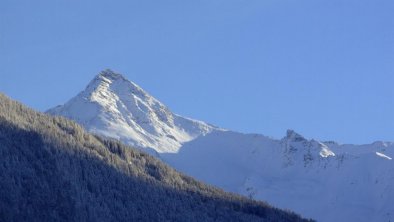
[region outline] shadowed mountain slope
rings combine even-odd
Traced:
[[[189,177],[182,175],[153,157],[115,141],[101,139],[85,132],[78,124],[61,117],[52,117],[32,110],[0,94],[0,221],[304,221],[298,215],[271,207],[262,202],[255,201],[208,186]]]

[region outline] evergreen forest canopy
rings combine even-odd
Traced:
[[[54,117],[32,110],[0,93],[0,221],[308,221],[293,213],[272,207],[265,203],[248,199],[204,184],[177,172],[157,159],[117,141],[104,139],[87,133],[76,123],[61,117]]]

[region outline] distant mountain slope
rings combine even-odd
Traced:
[[[185,144],[177,154],[161,154],[162,158],[173,167],[204,182],[220,187],[225,190],[241,194],[260,200],[264,200],[278,207],[290,209],[305,216],[328,222],[335,221],[363,221],[367,222],[374,221],[390,222],[394,220],[394,164],[391,159],[394,155],[394,145],[390,143],[378,143],[363,146],[326,144],[313,140],[308,140],[293,131],[288,131],[287,136],[280,140],[275,140],[258,134],[244,134],[228,131],[224,132],[214,132]]]
[[[86,133],[78,124],[61,117],[51,117],[34,111],[0,94],[0,221],[304,221],[299,217],[292,213],[273,208],[261,202],[254,201],[205,185],[175,171],[155,158],[115,141],[104,140]]]
[[[48,113],[69,117],[82,124],[91,132],[119,139],[128,144],[135,145],[148,151],[155,150],[160,158],[178,170],[203,181],[220,187],[226,190],[269,202],[280,208],[290,209],[307,217],[315,218],[324,222],[336,221],[340,222],[355,221],[363,222],[376,221],[394,221],[394,175],[394,143],[386,142],[377,142],[365,145],[343,145],[332,142],[309,140],[291,130],[281,139],[275,139],[256,134],[244,134],[221,129],[202,122],[181,117],[172,113],[161,103],[137,86],[120,75],[106,69],[95,77],[85,90],[64,105],[51,109]]]

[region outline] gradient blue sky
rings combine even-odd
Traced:
[[[84,88],[91,79],[102,69],[109,68],[121,73],[138,84],[164,103],[175,113],[206,121],[219,126],[243,132],[260,133],[277,138],[284,137],[286,129],[291,128],[307,137],[325,140],[336,140],[343,143],[369,143],[377,140],[394,141],[394,0],[388,0],[182,0],[157,1],[147,0],[133,1],[27,0],[0,0],[0,91],[40,111],[65,102]]]

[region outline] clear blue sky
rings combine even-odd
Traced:
[[[307,137],[325,140],[336,140],[343,143],[369,143],[377,140],[394,141],[394,0],[386,0],[177,0],[162,1],[142,0],[136,1],[24,0],[0,0],[0,91],[40,111],[65,102],[84,88],[91,79],[102,69],[109,68],[121,73],[138,84],[179,114],[206,121],[219,126],[243,132],[260,133],[277,138],[284,137],[286,129],[291,128]]]

